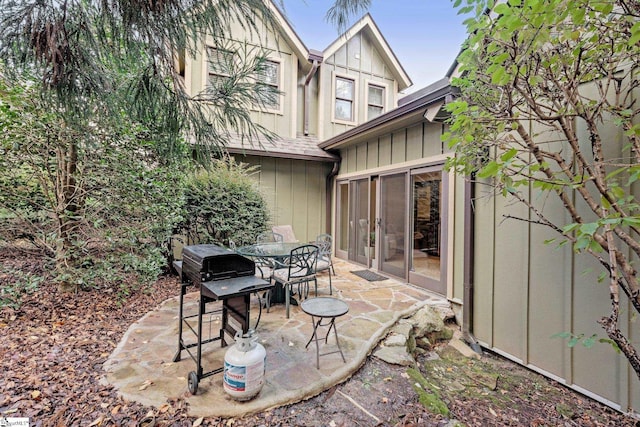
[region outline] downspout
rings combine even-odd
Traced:
[[[340,164],[340,160],[333,162],[333,167],[331,171],[326,178],[326,204],[325,202],[326,210],[326,232],[331,234],[332,214],[332,181],[334,177],[338,174]]]
[[[464,258],[463,284],[464,288],[463,301],[463,313],[462,330],[463,338],[476,353],[482,354],[482,349],[477,340],[474,336],[472,330],[474,302],[474,274],[475,260],[474,256],[475,248],[475,212],[473,204],[475,200],[475,173],[472,173],[470,177],[465,180],[464,225]]]
[[[315,51],[309,51],[309,61],[312,61],[312,66],[310,70],[306,76],[304,84],[304,115],[303,132],[305,136],[309,136],[310,96],[310,87],[309,85],[323,59],[322,53]]]

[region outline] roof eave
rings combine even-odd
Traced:
[[[257,149],[228,148],[227,147],[227,152],[234,154],[239,154],[247,156],[251,155],[254,156],[278,158],[319,162],[332,162],[339,161],[339,157],[328,152],[326,157],[322,156],[306,155],[302,154],[288,153],[276,152]]]

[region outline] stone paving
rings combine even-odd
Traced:
[[[287,320],[283,304],[272,306],[269,313],[263,310],[258,329],[258,341],[267,349],[265,383],[260,393],[254,399],[244,402],[235,401],[223,389],[222,372],[199,380],[197,395],[191,395],[187,388],[188,373],[196,370],[196,364],[184,350],[180,362],[172,362],[178,347],[178,297],[170,299],[132,325],[104,365],[105,373],[104,381],[113,385],[124,398],[160,408],[169,398],[184,397],[188,403],[190,415],[197,417],[204,416],[237,417],[300,401],[311,397],[349,378],[365,361],[367,356],[398,320],[411,314],[426,304],[448,306],[447,299],[391,279],[369,282],[349,272],[363,268],[335,259],[336,274],[333,278],[333,296],[348,302],[349,312],[335,320],[346,364],[338,353],[320,356],[320,369],[316,369],[316,349],[312,342],[306,350],[305,346],[312,333],[311,318],[296,306],[291,306],[291,317]],[[223,366],[226,349],[217,341],[203,346],[203,372]],[[203,337],[217,336],[221,320],[213,315],[203,318]],[[186,296],[185,309],[186,313],[197,313],[197,291]],[[327,273],[319,275],[318,296],[329,296]],[[321,354],[337,349],[333,333],[327,344],[321,343]],[[258,314],[257,298],[252,307],[252,318]],[[188,329],[184,335],[185,340],[195,339]]]

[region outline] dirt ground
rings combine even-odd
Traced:
[[[568,426],[640,426],[637,421],[496,355],[486,354],[479,360],[463,358],[444,343],[439,344],[433,351],[418,357],[418,366],[415,370],[388,364],[370,356],[360,370],[347,381],[308,400],[239,419],[198,419],[187,416],[186,402],[181,398],[169,400],[157,409],[121,399],[111,386],[102,384],[102,365],[130,325],[163,301],[178,294],[178,283],[174,277],[163,277],[149,290],[137,290],[124,301],[105,291],[85,291],[62,295],[47,287],[27,297],[20,309],[0,309],[0,371],[0,417],[29,417],[32,426],[328,426],[485,426],[489,425]],[[6,284],[13,279],[0,273],[0,283]],[[25,265],[21,268],[38,269],[37,265]],[[0,256],[0,262],[8,262]]]

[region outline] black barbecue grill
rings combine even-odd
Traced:
[[[249,320],[250,294],[271,288],[272,284],[255,276],[255,262],[221,246],[207,244],[187,246],[183,247],[183,256],[182,265],[178,269],[181,279],[181,286],[179,316],[179,347],[173,362],[181,361],[182,350],[187,352],[197,365],[196,371],[189,372],[188,385],[190,393],[196,394],[199,380],[223,371],[223,366],[208,372],[203,372],[202,363],[202,345],[217,341],[221,341],[221,347],[226,347],[225,332],[233,338],[239,332],[246,334],[250,328]],[[198,313],[184,316],[184,297],[190,285],[199,288],[200,293]],[[203,315],[221,313],[222,323],[217,335],[203,339]],[[186,343],[183,337],[184,326],[192,331],[196,338],[196,342]],[[212,309],[208,309],[207,304],[221,300],[222,305],[218,304]],[[198,317],[196,330],[187,320]],[[195,355],[191,352],[192,347],[198,347]]]

